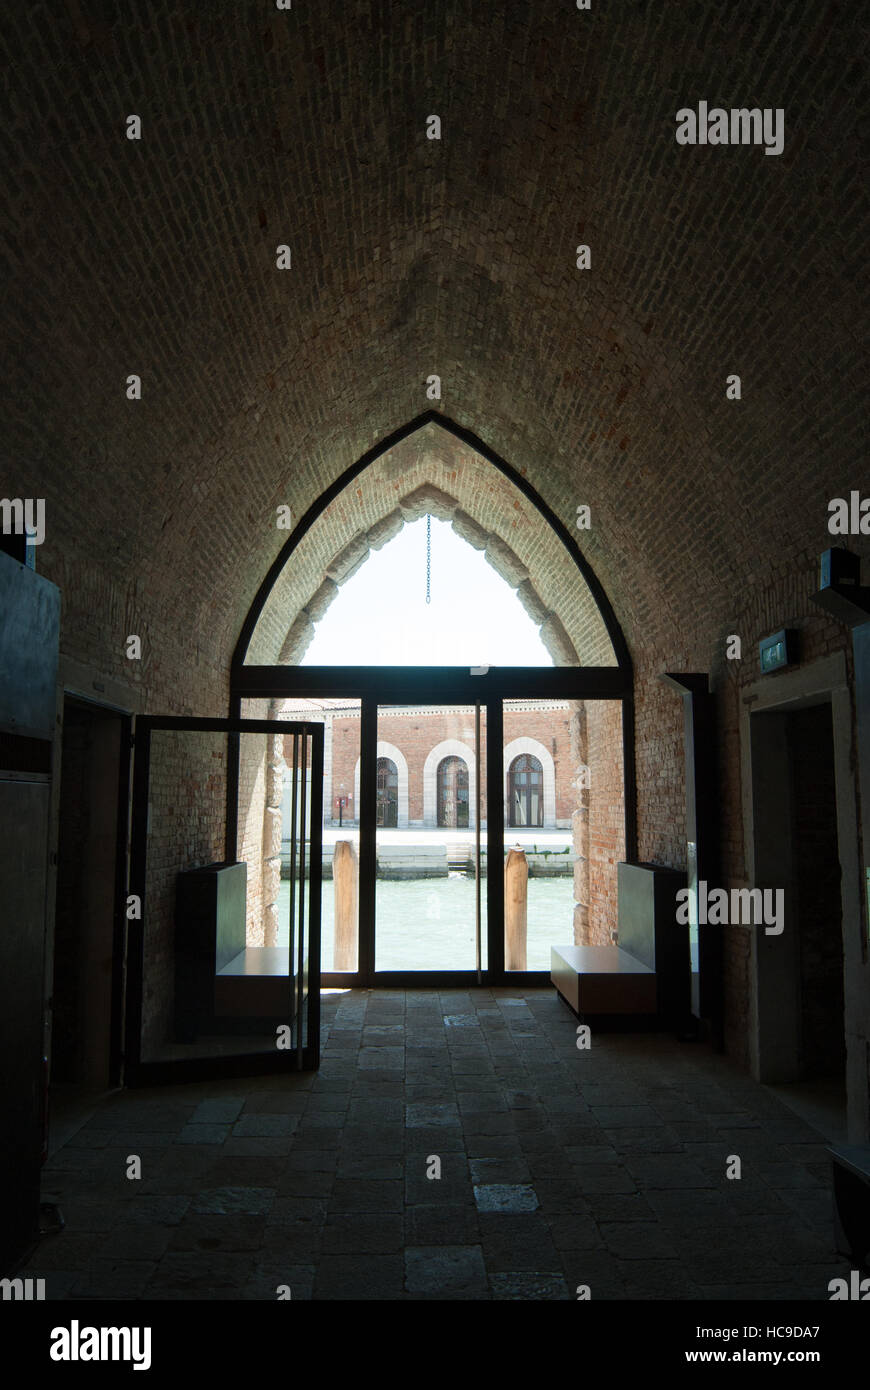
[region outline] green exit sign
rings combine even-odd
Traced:
[[[761,674],[767,674],[792,664],[794,660],[794,634],[788,630],[784,629],[759,642],[759,647]]]

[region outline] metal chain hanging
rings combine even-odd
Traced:
[[[427,514],[426,553],[426,600],[427,606],[431,601],[431,595],[430,591],[431,583],[431,516]]]

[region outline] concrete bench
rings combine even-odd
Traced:
[[[286,1017],[288,1008],[288,1000],[292,1000],[292,988],[288,978],[290,965],[289,948],[285,947],[246,947],[217,971],[214,982],[215,1015],[219,1017]]]
[[[831,1145],[829,1149],[833,1166],[833,1190],[835,1241],[837,1250],[853,1259],[857,1265],[870,1269],[870,1146],[848,1145]]]
[[[576,1014],[655,1014],[657,1008],[656,975],[651,968],[619,946],[562,946],[551,948],[551,981]]]
[[[561,996],[578,1015],[636,1017],[640,1023],[658,1020],[661,1024],[679,1027],[688,1012],[689,994],[688,930],[676,923],[676,891],[685,884],[685,874],[659,865],[623,862],[618,864],[618,945],[583,946],[573,945],[551,947],[551,980]]]

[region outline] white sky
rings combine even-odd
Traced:
[[[323,619],[316,626],[314,638],[302,665],[552,666],[552,660],[515,593],[476,550],[460,539],[449,524],[432,517],[431,604],[426,605],[426,517],[405,525],[400,533],[382,549],[373,553],[357,573],[342,586]]]

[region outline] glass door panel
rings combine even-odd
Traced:
[[[375,972],[473,971],[486,966],[486,708],[473,705],[379,705],[377,723],[377,798],[375,920]]]
[[[145,718],[137,720],[131,874],[132,916],[128,924],[128,1080],[135,1083],[318,1065],[322,729],[308,724],[282,725],[274,722]],[[294,789],[286,809],[283,790],[288,757]],[[283,878],[284,846],[290,860]]]
[[[625,855],[622,707],[620,700],[539,700],[507,699],[503,701],[505,944],[505,970],[550,970],[552,945],[611,945],[617,930],[617,864]]]
[[[359,699],[310,696],[269,701],[244,700],[243,715],[321,725],[324,741],[322,808],[322,914],[321,965],[323,974],[355,974],[359,969],[359,904],[361,703]],[[284,780],[282,802],[282,824],[289,826],[293,781],[290,758],[290,734],[284,739]],[[290,842],[284,839],[281,851],[281,902],[289,903]]]

